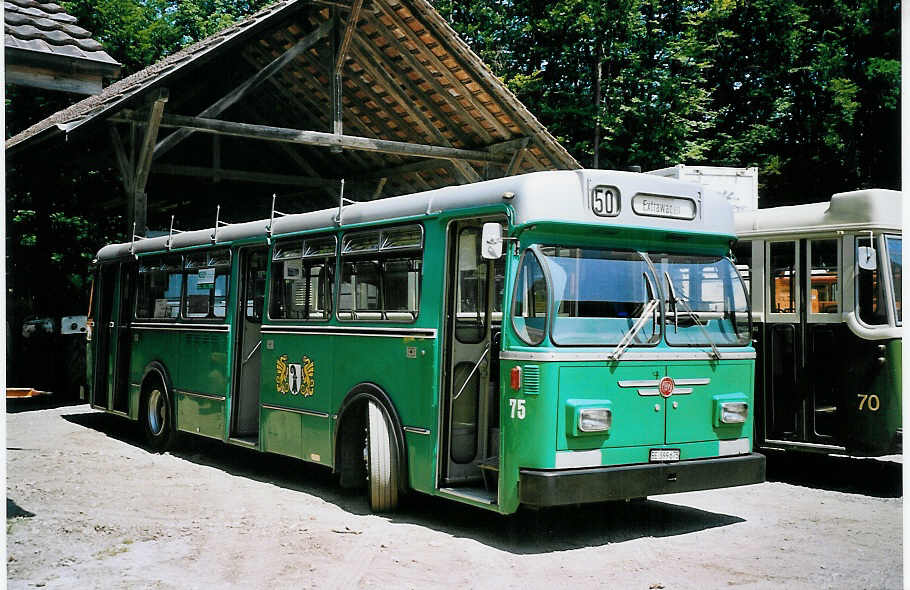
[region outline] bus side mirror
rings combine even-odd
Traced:
[[[498,223],[492,222],[483,224],[481,240],[481,254],[483,259],[492,260],[498,259],[502,256],[503,248],[502,226]]]
[[[873,271],[877,269],[877,260],[875,248],[870,246],[859,246],[857,249],[857,264],[861,270]]]

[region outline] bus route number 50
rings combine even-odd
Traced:
[[[511,418],[514,419],[516,418],[520,420],[524,419],[526,415],[526,406],[525,404],[526,400],[520,399],[510,398],[509,402],[511,410]]]

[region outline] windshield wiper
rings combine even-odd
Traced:
[[[674,310],[674,322],[678,333],[678,311],[676,311],[676,304],[680,302],[686,312],[700,329],[708,343],[710,344],[712,351],[712,357],[716,360],[720,360],[720,353],[704,325],[698,316],[689,305],[685,298],[676,295],[676,288],[670,277],[669,273],[665,271],[665,276],[668,285],[670,296],[670,302]]]
[[[634,324],[625,334],[615,349],[609,354],[607,358],[614,361],[618,360],[644,325],[647,320],[657,307],[659,303],[657,299],[652,297]]]

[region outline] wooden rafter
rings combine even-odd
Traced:
[[[286,51],[241,84],[199,113],[199,117],[215,117],[257,88],[305,51],[327,36],[334,29],[334,22],[326,21]],[[170,135],[155,146],[155,158],[159,157],[174,147],[194,131],[189,129],[180,129]]]
[[[334,71],[336,75],[341,72],[344,62],[346,53],[358,21],[363,4],[363,0],[354,0],[342,40],[337,50],[334,67]]]

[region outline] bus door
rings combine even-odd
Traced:
[[[94,407],[113,410],[125,413],[129,411],[128,402],[130,337],[129,326],[132,312],[133,276],[129,263],[110,263],[101,266],[98,311],[95,331],[97,340],[95,352],[95,370],[91,403]]]
[[[267,249],[262,247],[240,249],[239,271],[240,283],[238,290],[239,305],[236,320],[237,332],[234,359],[234,378],[231,415],[230,438],[254,444],[258,441],[259,423],[259,403],[261,363],[261,327],[264,304],[267,262]]]
[[[450,226],[446,343],[443,447],[445,451],[442,461],[442,484],[483,488],[482,493],[495,499],[499,451],[499,381],[498,368],[502,316],[501,307],[504,257],[495,262],[481,258],[481,241],[482,223],[487,220],[454,223]]]
[[[825,445],[836,445],[841,436],[847,356],[838,353],[838,340],[845,336],[840,318],[842,281],[839,240],[833,237],[768,242],[766,246],[767,273],[766,324],[764,348],[765,424],[766,439]]]

